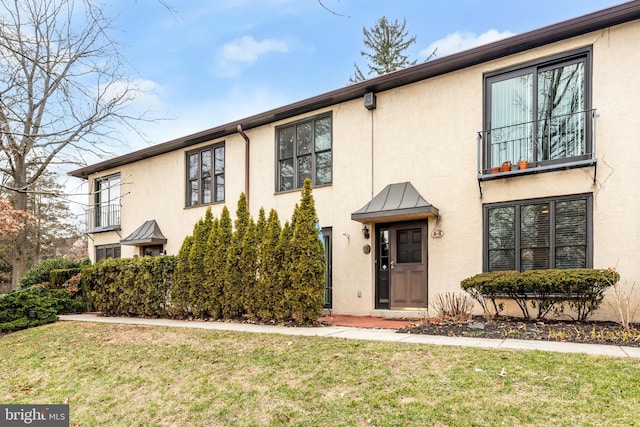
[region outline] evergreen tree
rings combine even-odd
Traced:
[[[416,35],[409,37],[406,28],[406,18],[401,24],[396,20],[392,23],[388,21],[386,17],[381,17],[374,26],[369,29],[363,26],[364,44],[368,51],[361,51],[361,56],[368,58],[369,62],[367,65],[368,70],[367,75],[383,75],[416,64],[416,60],[411,61],[405,52],[416,40]],[[354,75],[349,80],[352,84],[366,79],[365,75],[360,69],[356,63],[354,63],[355,70]]]
[[[228,254],[233,235],[232,224],[229,211],[224,205],[215,234],[213,236],[213,253],[208,274],[210,282],[210,288],[211,304],[210,313],[213,318],[218,318],[222,317],[223,312],[222,308],[226,303],[224,299],[225,280],[227,268]]]
[[[275,308],[279,306],[284,298],[283,292],[278,292],[278,274],[281,269],[277,254],[278,245],[282,228],[280,224],[277,212],[272,209],[266,222],[264,233],[259,248],[259,256],[258,279],[256,284],[255,297],[258,302],[257,314],[260,319],[271,320],[276,318]]]
[[[210,208],[207,208],[204,219],[199,220],[194,229],[193,236],[193,243],[189,255],[189,299],[193,315],[200,318],[208,316],[205,307],[208,296],[205,288],[203,285],[205,275],[204,260],[207,242],[213,225],[213,216]]]
[[[189,259],[194,239],[192,235],[185,237],[177,256],[177,263],[170,289],[170,301],[168,311],[173,317],[184,317],[188,316],[190,312],[189,305],[189,285],[191,278],[191,272]]]
[[[241,193],[237,206],[236,215],[236,219],[234,223],[234,230],[227,256],[224,289],[224,299],[223,314],[225,318],[236,318],[243,314],[243,292],[241,286],[243,279],[241,260],[243,248],[243,242],[250,220],[250,215],[247,206],[245,193]]]
[[[290,272],[291,286],[287,300],[291,303],[293,317],[299,322],[306,323],[316,321],[321,314],[324,301],[323,296],[325,284],[325,268],[324,251],[316,225],[318,221],[311,189],[311,180],[307,178],[304,183],[300,204],[296,212],[291,243],[291,258]]]
[[[206,296],[204,303],[203,310],[206,311],[208,317],[218,318],[220,314],[214,314],[218,304],[216,301],[217,297],[214,296],[215,282],[214,271],[216,241],[220,222],[219,219],[214,217],[212,222],[212,226],[206,244],[203,262],[204,272],[202,284],[204,293]]]
[[[291,243],[293,235],[293,229],[289,221],[286,221],[283,227],[279,237],[274,256],[276,268],[279,269],[275,273],[275,277],[274,288],[272,293],[274,318],[279,321],[285,321],[291,319],[291,304],[288,299],[291,295],[291,267],[292,263],[291,254]],[[295,211],[298,208],[296,204]]]
[[[258,303],[254,294],[256,286],[258,266],[258,252],[257,229],[256,224],[251,217],[241,243],[240,262],[241,279],[240,286],[242,293],[243,309],[250,317],[255,318],[257,313]]]

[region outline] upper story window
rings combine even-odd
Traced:
[[[277,174],[277,191],[286,191],[303,187],[305,178],[310,178],[314,186],[324,185],[332,183],[332,115],[326,115],[276,128]]]
[[[186,205],[191,206],[202,205],[211,203],[224,201],[225,193],[224,179],[225,157],[225,148],[224,144],[217,144],[186,153],[187,173]]]
[[[485,84],[484,169],[488,170],[507,162],[514,164],[526,159],[530,167],[542,166],[557,163],[564,163],[591,158],[591,120],[592,114],[590,102],[591,72],[591,49],[582,49],[568,54],[561,55],[499,72],[485,75]]]
[[[95,182],[95,202],[94,217],[92,223],[95,228],[100,229],[114,229],[120,227],[121,183],[120,173],[108,176],[99,178]]]
[[[592,238],[592,195],[581,195],[484,205],[484,271],[549,269],[588,268],[592,266],[593,251]]]

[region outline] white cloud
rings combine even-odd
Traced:
[[[457,32],[449,34],[444,38],[438,40],[432,43],[426,48],[420,51],[420,56],[427,58],[437,49],[435,58],[440,58],[458,52],[489,43],[515,35],[516,34],[509,31],[501,32],[495,29],[491,29],[486,32],[479,35],[472,32]]]
[[[265,39],[260,42],[249,36],[245,36],[224,45],[220,51],[217,58],[217,74],[224,77],[231,77],[239,74],[242,68],[254,64],[260,56],[265,55],[272,52],[285,53],[289,51],[289,47],[285,41],[276,39]]]

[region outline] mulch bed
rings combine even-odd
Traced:
[[[640,347],[640,325],[634,325],[628,330],[624,330],[619,323],[591,321],[585,322],[550,320],[545,319],[526,321],[522,319],[505,317],[488,320],[480,316],[475,316],[471,319],[466,321],[433,321],[427,320],[399,329],[398,333],[422,334],[481,338],[539,340],[602,344]]]

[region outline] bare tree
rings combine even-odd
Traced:
[[[27,210],[29,194],[47,169],[57,164],[83,164],[83,153],[105,154],[106,145],[117,140],[117,128],[128,127],[135,131],[132,125],[137,119],[144,119],[144,115],[133,116],[128,114],[130,102],[135,99],[137,91],[133,83],[123,72],[123,62],[116,43],[108,36],[113,24],[91,0],[0,0],[0,153],[0,182],[13,191],[12,202],[16,210]],[[13,288],[27,267],[26,234],[21,232],[16,236],[12,280]]]

